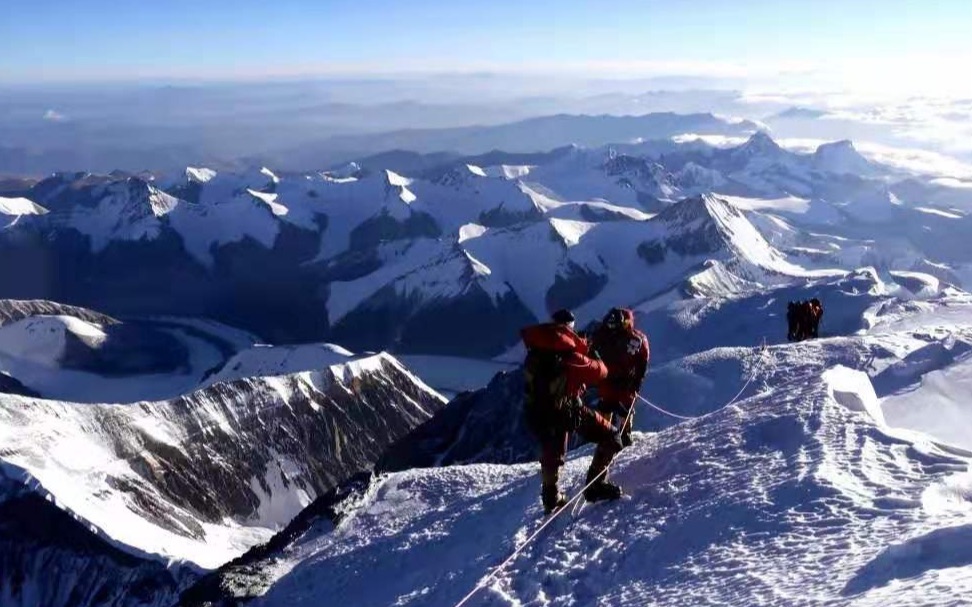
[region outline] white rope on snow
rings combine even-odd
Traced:
[[[727,403],[707,414],[692,417],[679,415],[669,411],[653,403],[639,394],[635,396],[646,405],[664,414],[676,419],[689,421],[702,418],[711,413],[725,408],[735,403],[746,390],[759,373],[765,361],[763,354],[767,351],[767,345],[764,337],[760,347],[759,354],[760,356],[758,364],[754,367],[753,371],[742,387]]]

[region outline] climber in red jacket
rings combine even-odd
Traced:
[[[633,311],[626,308],[613,308],[608,313],[600,325],[595,331],[592,340],[592,347],[610,370],[606,379],[597,384],[601,402],[598,409],[611,420],[612,414],[618,414],[622,426],[620,430],[623,446],[631,445],[631,432],[634,420],[634,402],[639,392],[648,367],[650,349],[647,336],[635,328]]]
[[[581,397],[587,385],[600,383],[609,375],[604,363],[589,356],[588,343],[573,330],[574,318],[568,310],[561,310],[553,315],[553,322],[527,327],[520,332],[528,351],[524,365],[526,384],[525,420],[541,443],[542,503],[548,514],[562,507],[568,501],[558,486],[560,468],[564,465],[570,434],[576,432],[584,439],[597,445],[587,476],[588,487],[584,497],[589,501],[620,498],[622,489],[606,480],[606,469],[621,447],[620,435],[604,416],[583,404]]]

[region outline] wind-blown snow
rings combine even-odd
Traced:
[[[919,384],[907,390],[884,399],[881,403],[885,418],[890,426],[925,432],[940,441],[954,445],[972,452],[972,398],[972,356],[940,370],[932,371],[922,376]]]

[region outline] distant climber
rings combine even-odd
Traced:
[[[819,335],[819,327],[823,314],[823,309],[822,304],[819,299],[815,298],[810,300],[809,305],[808,324],[809,336],[816,339]]]
[[[788,331],[787,340],[792,341],[800,341],[811,338],[817,338],[819,334],[819,325],[823,315],[823,309],[822,304],[818,298],[814,298],[808,301],[789,302],[787,312]]]
[[[621,439],[624,446],[631,445],[631,433],[634,420],[633,406],[647,371],[649,359],[649,342],[647,336],[635,328],[633,311],[625,308],[612,308],[592,335],[592,348],[608,367],[608,377],[597,385],[600,398],[599,410],[610,420],[614,413],[619,419]]]
[[[788,326],[787,341],[795,341],[799,330],[798,320],[798,305],[796,302],[790,301],[787,307],[787,315],[786,315]]]
[[[570,434],[576,432],[584,439],[597,445],[587,475],[587,483],[594,481],[584,494],[588,501],[620,498],[621,488],[606,480],[606,469],[622,446],[620,435],[603,415],[583,404],[581,397],[587,385],[600,383],[608,377],[608,369],[604,363],[590,356],[588,343],[574,331],[574,317],[567,309],[554,314],[551,322],[524,328],[520,333],[528,351],[524,365],[526,384],[525,414],[527,423],[540,442],[540,460],[542,480],[541,497],[546,514],[565,506],[567,499],[558,487],[559,473],[565,462]]]

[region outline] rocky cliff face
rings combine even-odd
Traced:
[[[166,607],[174,603],[179,591],[199,576],[193,568],[177,565],[169,567],[163,562],[133,555],[110,544],[53,504],[37,494],[27,491],[8,480],[0,479],[0,493],[6,493],[6,498],[0,502],[0,598],[0,604],[11,607],[69,607],[89,605],[111,605],[121,607]]]
[[[392,445],[381,458],[377,466],[378,471],[398,471],[414,468],[476,463],[516,463],[534,460],[537,454],[537,442],[526,426],[523,415],[524,379],[521,370],[497,374],[486,388],[461,394],[435,416]]]

